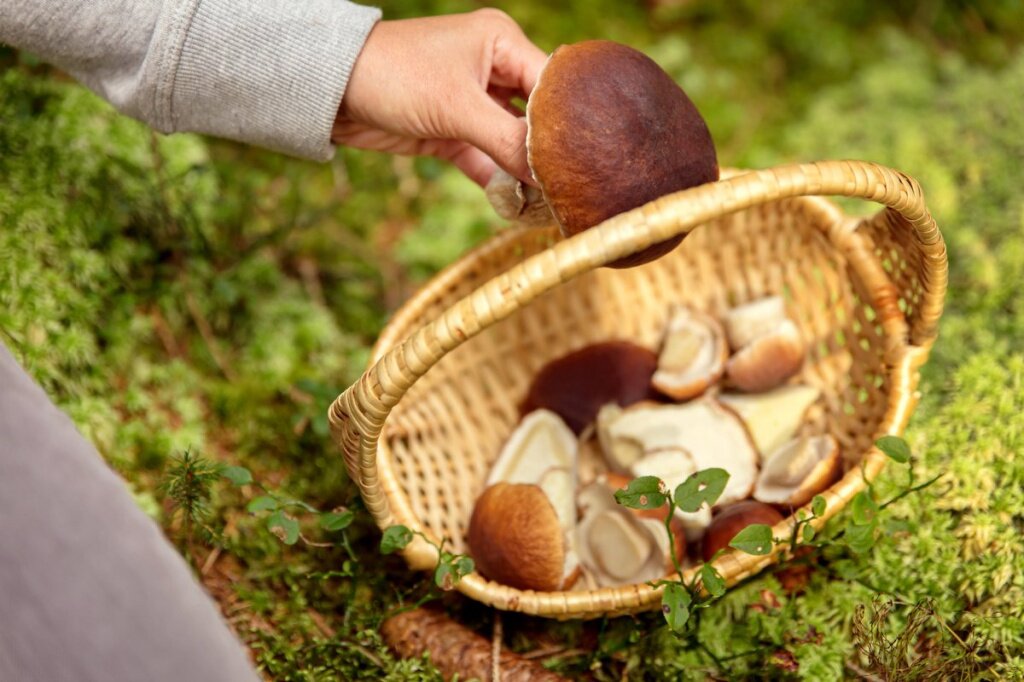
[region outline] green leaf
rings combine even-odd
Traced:
[[[413,535],[411,531],[403,525],[395,525],[386,529],[383,534],[380,545],[380,551],[384,554],[391,554],[406,547],[411,542]]]
[[[324,529],[331,532],[340,531],[348,527],[354,519],[354,512],[347,510],[340,512],[327,512],[321,515],[320,520],[320,526]]]
[[[821,495],[816,495],[813,499],[811,504],[812,512],[817,518],[823,516],[827,508],[827,500]]]
[[[875,543],[875,539],[874,532],[877,526],[877,520],[875,520],[865,525],[852,525],[847,527],[844,534],[844,540],[851,550],[859,554],[867,552]]]
[[[814,539],[815,535],[815,529],[810,525],[808,524],[803,526],[802,531],[801,530],[804,543],[809,543]]]
[[[220,472],[221,476],[227,479],[236,486],[240,486],[252,483],[253,479],[251,473],[247,468],[240,466],[227,466],[222,468]]]
[[[690,593],[681,585],[677,583],[672,583],[666,586],[662,598],[662,611],[670,629],[676,633],[682,633],[689,618],[689,607],[692,601]]]
[[[474,562],[468,557],[460,555],[452,555],[445,552],[434,573],[435,584],[444,591],[451,591],[464,576],[472,572],[475,567]]]
[[[721,597],[725,592],[725,581],[719,572],[710,563],[705,563],[701,569],[701,580],[704,586],[713,597]]]
[[[668,498],[667,497],[665,484],[656,476],[644,476],[632,480],[626,488],[615,492],[615,499],[619,504],[632,509],[653,509],[663,506]]]
[[[893,460],[899,463],[906,463],[910,460],[911,454],[909,446],[903,438],[889,435],[879,438],[875,444],[881,451]]]
[[[295,544],[299,537],[299,525],[298,521],[288,515],[282,510],[276,511],[267,518],[267,526],[269,530],[287,545],[291,545]]]
[[[771,527],[763,524],[752,524],[739,532],[730,542],[730,546],[752,555],[766,555],[771,552],[773,541],[772,531]]]
[[[279,502],[274,496],[264,495],[255,498],[249,502],[246,508],[249,513],[254,513],[262,511],[271,511],[279,509]]]
[[[676,488],[674,496],[675,503],[682,511],[690,513],[697,512],[705,503],[710,509],[718,499],[724,490],[729,479],[729,474],[726,470],[718,468],[711,468],[694,473]]]
[[[858,526],[862,526],[874,523],[879,508],[868,490],[861,490],[853,499],[851,503],[851,507],[853,523]]]

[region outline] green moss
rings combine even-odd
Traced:
[[[314,165],[191,135],[156,136],[78,87],[46,76],[38,65],[8,52],[0,53],[0,156],[0,330],[4,341],[104,455],[127,477],[141,508],[171,524],[161,485],[169,458],[189,448],[211,459],[246,465],[262,484],[326,510],[345,504],[359,512],[348,534],[360,561],[351,562],[341,547],[284,546],[244,506],[256,493],[216,483],[212,492],[211,537],[197,551],[203,556],[216,544],[222,555],[208,579],[216,594],[232,596],[233,624],[273,679],[440,679],[425,660],[395,662],[374,633],[382,615],[420,584],[397,559],[377,554],[378,536],[326,435],[325,405],[359,374],[388,312],[424,279],[492,231],[497,223],[475,188],[444,164],[343,150],[332,164]],[[544,47],[597,35],[623,40],[648,50],[684,85],[710,119],[723,164],[763,166],[784,161],[855,157],[886,163],[918,177],[950,247],[951,285],[940,337],[921,384],[923,399],[909,430],[920,477],[945,472],[938,484],[893,506],[877,548],[861,557],[835,551],[801,596],[772,603],[763,592],[782,593],[771,574],[742,585],[701,615],[700,636],[714,656],[659,629],[659,614],[586,625],[506,618],[510,644],[528,649],[538,632],[571,648],[601,638],[595,654],[551,661],[552,666],[574,676],[589,670],[599,679],[702,679],[715,672],[733,677],[828,679],[850,674],[847,664],[867,665],[855,650],[873,645],[850,634],[858,606],[873,612],[878,589],[903,601],[885,616],[882,632],[892,638],[915,623],[912,605],[927,600],[935,610],[919,630],[940,645],[934,663],[952,666],[974,659],[993,677],[1024,678],[1024,436],[1017,424],[1024,407],[1024,238],[1024,118],[1024,57],[1014,51],[1021,27],[1004,22],[1013,4],[852,3],[659,3],[650,13],[638,5],[578,1],[558,11],[533,1],[506,7]],[[475,4],[430,0],[385,10],[410,15],[475,8]],[[490,622],[484,609],[455,599],[448,605],[474,625]],[[893,466],[878,485],[882,496],[892,493],[904,472]],[[304,535],[331,540],[302,517]],[[787,672],[783,650],[800,666]]]

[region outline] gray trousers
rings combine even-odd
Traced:
[[[0,682],[226,682],[258,680],[243,648],[221,618],[215,606],[158,527],[136,507],[124,484],[0,343]]]

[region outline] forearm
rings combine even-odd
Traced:
[[[371,28],[379,18],[379,10],[337,0],[50,0],[6,0],[0,4],[0,41],[28,51],[62,68],[128,114],[163,132],[189,131],[206,133],[323,161],[331,156],[330,132],[353,65]]]

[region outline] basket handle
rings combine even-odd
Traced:
[[[825,161],[754,171],[674,193],[614,217],[589,230],[559,242],[486,282],[384,355],[330,406],[329,419],[333,435],[343,450],[348,469],[359,486],[366,505],[382,528],[395,522],[384,491],[399,486],[388,471],[381,482],[376,459],[378,441],[388,414],[412,385],[447,353],[562,282],[680,234],[684,234],[707,221],[765,202],[806,195],[836,195],[867,199],[886,205],[886,209],[859,225],[884,226],[914,251],[921,272],[914,293],[916,303],[908,340],[915,345],[930,345],[936,334],[948,277],[945,244],[924,203],[919,183],[898,171],[872,163],[856,161]],[[411,510],[395,510],[401,518],[412,519]]]

